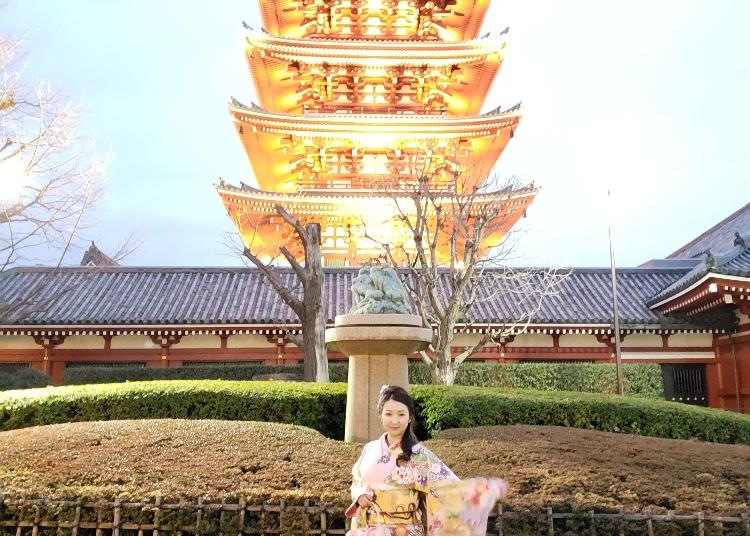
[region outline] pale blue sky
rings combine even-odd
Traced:
[[[523,264],[596,266],[608,264],[606,190],[611,183],[619,201],[615,235],[618,265],[632,265],[666,255],[750,200],[750,6],[746,0],[635,0],[631,2],[494,0],[483,31],[511,28],[505,62],[485,106],[489,109],[523,100],[525,118],[498,164],[497,171],[543,186],[523,225],[526,234],[522,244]],[[232,183],[255,182],[225,107],[231,95],[247,103],[255,97],[243,56],[241,20],[260,28],[257,4],[253,1],[189,2],[170,0],[11,0],[0,13],[0,32],[24,37],[28,63],[26,81],[44,80],[87,107],[84,128],[96,135],[98,152],[113,151],[105,202],[96,214],[97,226],[87,233],[107,252],[134,227],[147,241],[126,263],[133,265],[240,265],[221,242],[231,225],[212,186],[220,176]]]

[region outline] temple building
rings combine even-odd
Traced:
[[[274,208],[278,203],[304,223],[321,223],[323,261],[328,266],[356,266],[383,253],[380,242],[403,246],[410,252],[408,231],[401,218],[417,211],[408,207],[411,191],[426,188],[444,218],[463,197],[470,196],[475,215],[492,210],[492,220],[483,242],[483,253],[498,244],[535,198],[535,187],[493,189],[487,182],[492,169],[519,124],[520,106],[480,113],[487,94],[502,63],[505,45],[501,35],[478,37],[489,1],[465,0],[428,2],[400,0],[261,0],[262,31],[247,28],[246,60],[255,85],[258,104],[245,105],[233,99],[229,110],[259,187],[218,183],[217,190],[246,247],[264,261],[275,258],[281,245],[287,245],[300,260],[304,253],[287,242],[291,229],[284,225]],[[437,252],[445,260],[450,253],[447,246]]]
[[[246,247],[263,260],[273,260],[282,244],[301,260],[304,251],[288,242],[290,231],[274,208],[278,204],[305,223],[320,222],[325,265],[324,299],[329,323],[352,307],[351,284],[359,265],[383,253],[379,241],[409,247],[409,235],[398,213],[416,189],[429,192],[443,216],[469,195],[478,212],[490,206],[496,215],[482,244],[483,252],[498,243],[529,207],[538,191],[533,185],[492,190],[489,173],[520,123],[519,106],[482,113],[485,97],[501,65],[505,46],[501,35],[478,35],[490,0],[259,0],[263,29],[248,28],[245,53],[259,103],[230,102],[229,111],[258,185],[219,183],[216,188]],[[47,373],[55,386],[63,383],[66,368],[80,366],[178,367],[202,364],[229,365],[240,363],[296,364],[303,354],[288,337],[301,331],[300,321],[258,270],[242,268],[146,267],[119,266],[92,244],[79,267],[18,267],[0,272],[0,370],[29,366]],[[624,363],[659,363],[667,399],[750,412],[750,207],[749,203],[673,253],[634,268],[617,268],[620,332],[614,330],[610,268],[573,268],[557,289],[518,330],[473,354],[471,360],[496,364],[550,362],[614,363],[616,338],[620,338]],[[456,330],[456,351],[475,344],[485,331],[514,325],[521,313],[506,294],[487,295]],[[278,274],[293,289],[294,271],[279,267]],[[330,361],[346,359],[331,351]],[[437,251],[443,261],[451,253]]]
[[[285,338],[287,333],[300,331],[299,321],[255,268],[157,268],[101,266],[60,268],[16,268],[0,273],[0,367],[32,366],[49,374],[54,384],[61,384],[66,366],[102,366],[173,367],[201,364],[227,364],[242,363],[289,364],[301,362],[302,352]],[[664,259],[653,260],[635,268],[617,269],[623,362],[661,364],[666,398],[750,413],[750,203]],[[500,364],[544,361],[614,363],[614,336],[609,268],[573,268],[556,293],[546,298],[527,327],[497,345],[489,345],[470,358],[475,361]],[[470,322],[457,326],[457,345],[471,345],[485,329],[493,329],[517,314],[511,301],[499,294],[486,301]],[[351,268],[325,269],[325,299],[329,323],[351,307],[350,285],[358,270]],[[343,360],[345,356],[330,352],[329,360]],[[283,278],[293,278],[291,271],[280,270]]]

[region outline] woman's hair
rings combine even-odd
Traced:
[[[398,456],[397,461],[408,462],[412,454],[413,446],[417,444],[418,440],[412,430],[412,423],[415,417],[415,405],[413,400],[409,394],[403,387],[392,385],[383,385],[380,391],[377,409],[379,414],[382,414],[385,403],[390,400],[404,404],[408,410],[410,419],[404,432],[401,442],[401,447],[402,453]]]

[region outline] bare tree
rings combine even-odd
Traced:
[[[444,178],[439,190],[432,188],[434,183],[428,175],[419,177],[416,188],[391,193],[396,215],[390,223],[405,230],[406,241],[398,244],[383,242],[364,229],[365,236],[381,244],[387,262],[405,272],[404,283],[425,326],[433,329],[432,347],[421,353],[422,360],[430,367],[432,383],[452,385],[458,370],[466,359],[489,344],[496,344],[509,337],[523,332],[539,309],[544,297],[554,292],[564,275],[551,269],[515,268],[505,265],[513,256],[520,235],[512,231],[503,232],[517,216],[518,205],[513,201],[534,191],[533,185],[521,187],[513,180],[499,186],[493,180],[484,187],[477,187],[465,174],[454,173],[447,184]],[[495,300],[504,295],[506,301],[514,304],[512,317],[485,326],[484,333],[471,345],[454,352],[458,326],[472,324],[476,309],[484,302]]]
[[[63,96],[54,92],[45,84],[30,86],[23,82],[24,65],[21,60],[20,41],[0,36],[0,272],[17,265],[52,261],[58,269],[72,252],[77,251],[84,242],[84,233],[90,212],[101,199],[101,190],[106,159],[101,160],[92,155],[93,140],[79,132],[80,106],[73,105]],[[5,322],[17,322],[65,297],[70,289],[60,287],[56,270],[51,270],[19,295],[6,296],[0,303],[0,317]],[[141,240],[132,232],[119,246],[117,252],[109,259],[116,264],[140,247]]]
[[[294,312],[300,320],[303,332],[298,336],[287,332],[286,337],[303,351],[303,377],[305,381],[315,381],[326,384],[329,380],[327,351],[325,345],[326,312],[323,298],[324,278],[322,266],[321,247],[321,229],[319,223],[309,223],[305,225],[288,213],[282,205],[277,204],[274,209],[289,227],[291,234],[290,240],[298,240],[304,252],[304,265],[300,264],[289,249],[284,244],[268,259],[252,252],[254,239],[259,238],[258,231],[249,239],[251,244],[243,245],[242,254],[262,273],[279,296]],[[279,253],[291,267],[296,277],[295,283],[285,283],[272,263],[278,258]]]
[[[103,163],[90,157],[91,141],[77,132],[81,110],[43,84],[31,88],[23,84],[23,70],[19,57],[19,41],[0,37],[0,271],[20,262],[31,262],[54,255],[60,264],[79,238],[86,214],[99,197],[99,184]]]

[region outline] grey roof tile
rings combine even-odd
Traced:
[[[735,232],[744,235],[750,234],[750,202],[697,237],[669,255],[667,258],[693,258],[701,256],[704,252],[709,251],[715,256],[726,254],[733,249]]]
[[[719,256],[704,255],[700,263],[686,273],[676,281],[656,294],[649,300],[649,304],[657,303],[683,290],[709,274],[738,276],[750,278],[750,236],[745,236],[745,245],[738,245],[723,255]]]
[[[257,270],[242,268],[158,268],[98,267],[94,268],[16,268],[0,274],[0,303],[9,303],[25,296],[32,296],[31,302],[18,310],[18,318],[0,322],[22,325],[141,325],[228,324],[297,324],[297,318]],[[532,319],[535,324],[605,324],[611,321],[612,297],[609,268],[573,268],[554,294],[546,297]],[[654,295],[682,280],[689,270],[660,268],[630,268],[617,270],[622,324],[658,324],[661,318],[647,307]],[[480,290],[480,301],[466,320],[472,324],[516,320],[527,310],[524,291],[502,278],[494,283],[484,284]],[[349,310],[352,304],[350,286],[357,269],[326,269],[325,302],[329,320]],[[289,269],[277,269],[279,276],[287,284],[297,283],[294,274]],[[750,262],[750,256],[740,256],[732,259],[730,264],[744,270]],[[296,293],[301,296],[301,286]]]

